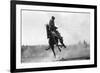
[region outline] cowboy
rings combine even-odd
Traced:
[[[55,21],[54,23],[55,18],[56,17],[52,16],[50,21],[49,22],[49,26],[50,28],[49,29],[53,35],[57,37],[60,41],[61,44],[66,48],[66,47],[63,42],[63,38],[58,31],[56,26],[55,25]]]
[[[56,17],[52,16],[50,22],[49,20],[49,25],[50,29],[49,29],[52,33],[53,34],[59,38],[60,40],[61,36],[60,34],[57,30],[57,27],[55,25],[55,21],[54,23],[55,18]]]
[[[55,26],[55,21],[54,23],[55,18],[56,17],[52,16],[50,22],[49,20],[50,31],[54,31],[58,28]]]

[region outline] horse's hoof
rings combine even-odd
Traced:
[[[50,49],[46,49],[44,50],[48,50]]]
[[[66,46],[63,47],[66,48]]]

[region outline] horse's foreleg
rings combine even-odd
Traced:
[[[64,46],[65,49],[67,47],[65,45],[62,41],[62,45]]]
[[[65,49],[66,47],[64,43],[63,44],[63,39],[60,39],[60,42]]]

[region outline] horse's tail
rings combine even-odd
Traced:
[[[49,25],[47,23],[46,28],[47,34],[47,38],[50,38],[50,34]]]

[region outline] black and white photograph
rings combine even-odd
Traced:
[[[46,11],[42,11],[26,10],[22,10],[22,35],[21,52],[21,61],[22,63],[35,62],[48,62],[52,61],[52,62],[57,61],[61,61],[78,60],[89,60],[90,58],[90,13],[88,13],[82,12],[84,13],[78,12],[64,12]]]
[[[19,71],[24,70],[28,70],[32,71],[36,70],[37,71],[41,69],[41,68],[45,68],[43,70],[54,70],[58,69],[68,67],[68,69],[72,67],[72,68],[76,67],[76,68],[95,67],[96,65],[96,30],[95,32],[96,26],[96,8],[95,6],[81,5],[76,5],[55,3],[51,3],[31,2],[27,2],[21,1],[23,2],[17,1],[19,2],[12,3],[12,15],[16,15],[14,16],[16,17],[12,16],[12,32],[14,31],[17,33],[12,33],[12,36],[17,41],[12,41],[12,44],[15,44],[15,49],[11,49],[13,53],[12,54],[14,59],[12,59],[12,63],[15,59],[15,68]],[[15,25],[15,26],[13,25],[14,23]],[[15,8],[14,6],[15,3]]]

